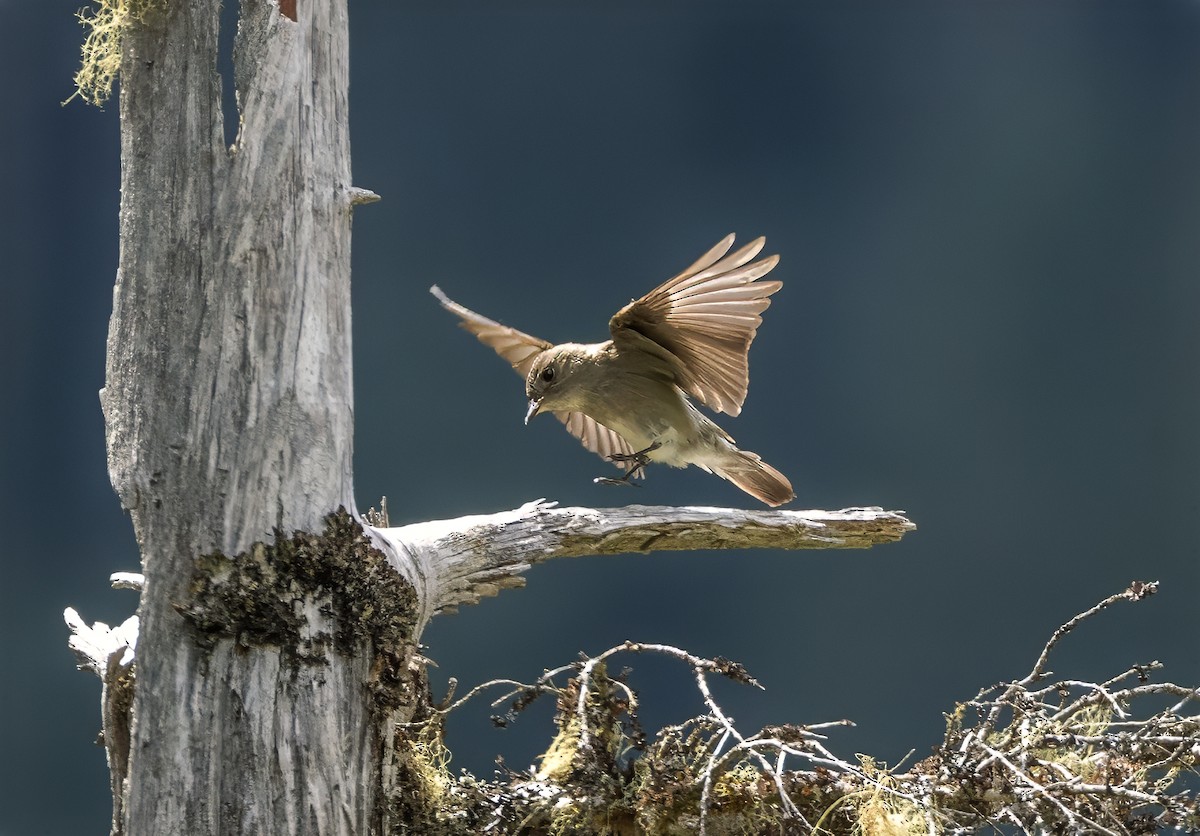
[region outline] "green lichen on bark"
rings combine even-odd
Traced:
[[[161,11],[166,8],[166,0],[96,0],[94,6],[81,8],[75,15],[86,31],[81,50],[81,64],[74,77],[75,91],[64,104],[78,97],[96,106],[102,106],[109,98],[121,64],[123,40],[130,27],[145,21],[150,14]]]

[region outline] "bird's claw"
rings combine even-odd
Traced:
[[[635,487],[641,486],[631,481],[636,476],[640,475],[644,476],[644,470],[650,462],[648,454],[661,446],[661,442],[655,442],[643,450],[631,453],[618,453],[610,454],[606,457],[614,463],[630,465],[625,475],[619,478],[597,477],[592,481],[597,484],[624,485]]]
[[[648,454],[662,447],[661,442],[656,441],[644,449],[633,453],[614,453],[607,456],[608,460],[618,463],[633,462],[642,468],[650,462]]]

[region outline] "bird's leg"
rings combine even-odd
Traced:
[[[643,450],[629,454],[619,453],[611,454],[606,458],[616,463],[633,463],[622,478],[596,477],[593,481],[598,484],[623,485],[639,487],[636,483],[630,481],[650,463],[648,454],[661,447],[661,442],[655,442]]]
[[[635,469],[646,466],[650,462],[648,454],[661,448],[661,442],[656,441],[644,449],[630,454],[615,453],[607,456],[609,460],[617,463],[634,462],[637,466]]]

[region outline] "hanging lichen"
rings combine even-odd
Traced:
[[[98,107],[103,105],[111,95],[113,83],[120,69],[122,39],[133,25],[143,22],[149,14],[164,9],[167,0],[95,0],[94,6],[81,8],[75,15],[87,33],[81,46],[81,65],[74,77],[75,91],[63,104],[78,97]]]

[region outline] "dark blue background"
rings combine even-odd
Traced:
[[[637,494],[590,484],[606,467],[546,418],[524,428],[521,382],[455,325],[425,291],[434,282],[467,306],[547,339],[602,340],[610,313],[685,265],[726,232],[766,236],[784,284],[753,347],[746,413],[722,425],[793,479],[801,508],[870,504],[906,509],[921,528],[898,544],[863,552],[659,554],[557,561],[529,572],[529,587],[434,621],[425,637],[440,692],[448,675],[468,686],[495,676],[523,678],[629,638],[740,659],[768,688],[718,690],[741,726],[854,718],[860,727],[835,733],[831,746],[847,757],[861,750],[894,764],[913,748],[918,759],[941,737],[943,713],[987,683],[1025,674],[1054,626],[1136,578],[1163,581],[1156,599],[1108,613],[1070,636],[1050,666],[1063,676],[1101,678],[1157,657],[1178,682],[1200,682],[1196,618],[1200,329],[1200,9],[1194,2],[1047,2],[460,3],[351,3],[354,180],[385,199],[355,212],[354,270],[357,497],[362,508],[388,494],[394,523],[506,509],[540,496],[571,504],[755,504],[726,483],[697,471],[655,470]],[[0,585],[5,670],[0,694],[0,835],[103,833],[109,812],[95,678],[73,670],[61,609],[117,623],[135,608],[133,593],[107,590],[108,573],[138,567],[131,528],[108,484],[99,400],[116,257],[119,172],[117,107],[65,106],[81,34],[71,15],[77,2],[0,3],[6,129],[0,132],[0,276],[3,568]],[[550,739],[549,706],[537,707],[506,732],[491,729],[484,700],[451,719],[454,766],[489,775],[495,755],[522,769]],[[700,712],[685,670],[661,658],[628,658],[650,730]]]

